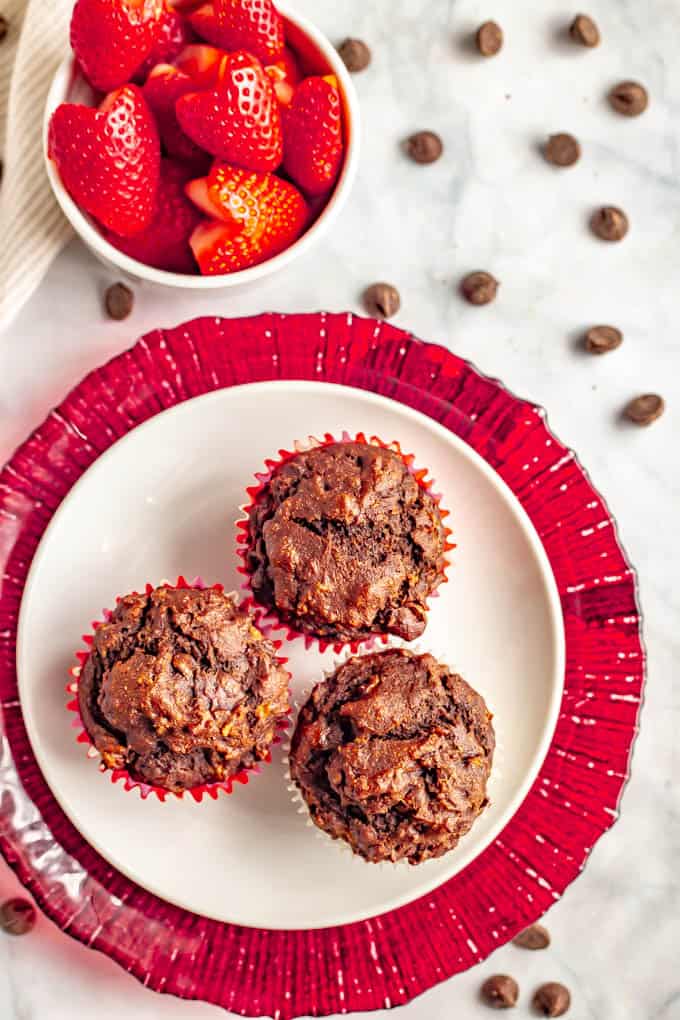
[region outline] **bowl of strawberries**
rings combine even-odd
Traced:
[[[349,195],[356,172],[359,144],[359,116],[357,96],[339,54],[321,32],[282,3],[259,0],[75,0],[70,35],[73,54],[63,62],[52,83],[45,111],[44,152],[49,181],[61,208],[79,236],[99,258],[138,278],[174,287],[209,289],[247,283],[273,272],[307,250],[331,226]]]

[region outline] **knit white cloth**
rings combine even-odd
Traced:
[[[71,229],[54,199],[43,164],[42,147],[42,123],[47,94],[54,74],[68,51],[68,28],[73,0],[2,0],[2,12],[9,23],[9,34],[0,45],[0,150],[3,154],[4,171],[0,194],[0,330],[7,326],[39,285],[53,259],[71,235]]]

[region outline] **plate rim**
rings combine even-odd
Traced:
[[[218,403],[235,390],[249,390],[256,400],[259,393],[272,391],[313,392],[319,388],[354,392],[363,401],[381,407],[390,407],[452,446],[483,475],[499,495],[528,542],[539,571],[541,587],[548,608],[551,633],[550,696],[538,743],[529,767],[507,806],[473,853],[460,853],[460,859],[446,874],[423,880],[417,887],[368,912],[352,910],[314,924],[295,923],[295,929],[312,931],[358,923],[403,907],[423,897],[456,876],[483,854],[515,816],[539,773],[552,743],[563,694],[566,651],[564,623],[555,576],[543,544],[533,523],[512,489],[472,446],[425,414],[392,398],[345,384],[315,380],[276,379],[239,384],[191,397],[162,411],[140,423],[111,444],[80,476],[64,497],[39,540],[25,580],[19,610],[16,644],[17,687],[24,721],[34,757],[56,802],[83,839],[116,870],[151,894],[181,910],[192,911],[191,907],[139,879],[132,867],[118,860],[87,832],[81,829],[72,807],[47,777],[51,771],[40,741],[34,716],[23,710],[28,689],[26,680],[29,651],[25,637],[29,604],[39,580],[38,575],[49,549],[51,536],[87,484],[96,484],[96,477],[123,448],[132,447],[140,435],[159,428],[161,422],[183,417],[195,403]],[[202,915],[218,923],[278,931],[290,931],[290,925],[254,919],[228,918],[206,913]]]

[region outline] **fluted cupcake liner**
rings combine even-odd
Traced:
[[[252,580],[248,565],[248,554],[250,511],[256,503],[260,494],[280,467],[295,456],[315,448],[327,446],[340,442],[355,442],[373,445],[397,453],[422,490],[427,492],[436,503],[443,522],[449,515],[449,511],[441,506],[441,494],[434,491],[435,481],[427,475],[429,470],[415,466],[415,455],[404,453],[398,441],[386,442],[376,436],[367,437],[362,431],[355,434],[343,431],[339,438],[331,433],[325,433],[322,439],[312,436],[304,440],[295,440],[292,450],[279,449],[277,457],[265,460],[265,471],[255,473],[256,484],[247,489],[248,500],[239,507],[241,514],[236,523],[237,535],[237,555],[243,563],[236,569],[245,577],[242,589],[247,595],[247,604],[257,613],[258,625],[268,636],[271,630],[284,629],[286,640],[303,639],[306,648],[315,647],[321,652],[331,649],[337,654],[346,649],[352,653],[373,648],[379,643],[386,644],[393,638],[388,634],[374,634],[359,640],[349,641],[328,641],[298,630],[278,615],[275,609],[263,606],[259,603],[252,587]],[[427,602],[439,596],[439,587],[448,581],[447,571],[450,565],[449,553],[455,548],[451,529],[444,524],[445,544],[445,555],[440,582],[427,598]]]
[[[395,862],[370,862],[355,852],[346,840],[333,837],[314,823],[310,814],[309,809],[300,789],[292,778],[290,766],[290,753],[294,727],[287,732],[284,741],[285,782],[292,803],[297,813],[305,818],[306,827],[314,830],[315,837],[326,844],[332,844],[344,854],[363,861],[374,868],[389,869],[412,867],[406,859]],[[423,637],[414,642],[406,642],[398,638],[390,637],[383,649],[370,649],[364,646],[359,650],[359,655],[369,654],[373,651],[379,651],[393,649],[402,649],[416,656],[429,654],[440,663],[445,665],[454,673],[464,674],[451,664],[451,657],[439,647],[431,644]],[[293,710],[296,721],[299,713],[316,687],[333,676],[338,669],[357,654],[348,647],[335,656],[331,665],[322,671],[320,679],[314,683],[305,685],[293,700]],[[502,773],[505,755],[504,746],[495,730],[496,742],[492,766],[487,786],[487,795],[495,780],[499,779]],[[488,708],[493,713],[486,696],[483,696]]]
[[[66,692],[74,697],[65,706],[73,714],[72,727],[77,730],[76,742],[87,747],[87,757],[99,760],[99,770],[103,773],[108,773],[113,783],[121,783],[126,791],[138,790],[142,801],[153,795],[162,803],[170,796],[181,799],[188,793],[196,802],[201,802],[205,795],[216,800],[220,792],[230,795],[236,785],[247,785],[251,777],[260,773],[262,765],[271,761],[271,752],[261,761],[240,770],[227,779],[197,786],[180,792],[171,791],[155,785],[136,780],[125,769],[108,769],[101,759],[101,755],[86,730],[80,713],[78,693],[80,676],[93,644],[93,633],[81,636],[86,648],[75,651],[77,662],[69,671],[72,680],[66,685]],[[175,583],[164,580],[161,585],[177,589],[195,588],[204,589],[208,588],[223,592],[225,587],[219,583],[207,586],[200,576],[189,582],[181,574]],[[287,718],[276,725],[279,732],[272,743],[276,745],[282,743],[282,734],[289,728],[291,708]],[[102,613],[103,619],[92,622],[92,631],[96,631],[101,624],[110,620],[113,614],[112,610],[104,609]],[[276,660],[282,667],[288,663],[287,658],[277,655]],[[146,582],[144,590],[149,595],[156,586]],[[269,639],[278,652],[282,645],[282,641]],[[289,680],[289,693],[291,674],[286,669]],[[117,596],[116,603],[120,602],[122,596]]]

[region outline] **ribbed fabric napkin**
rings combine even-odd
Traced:
[[[0,45],[0,150],[3,154],[4,171],[0,194],[0,330],[8,325],[38,286],[55,256],[71,235],[71,228],[63,216],[52,194],[43,164],[42,149],[42,128],[45,103],[50,84],[59,65],[68,51],[68,28],[73,0],[2,0],[2,12],[9,24],[9,34]]]

